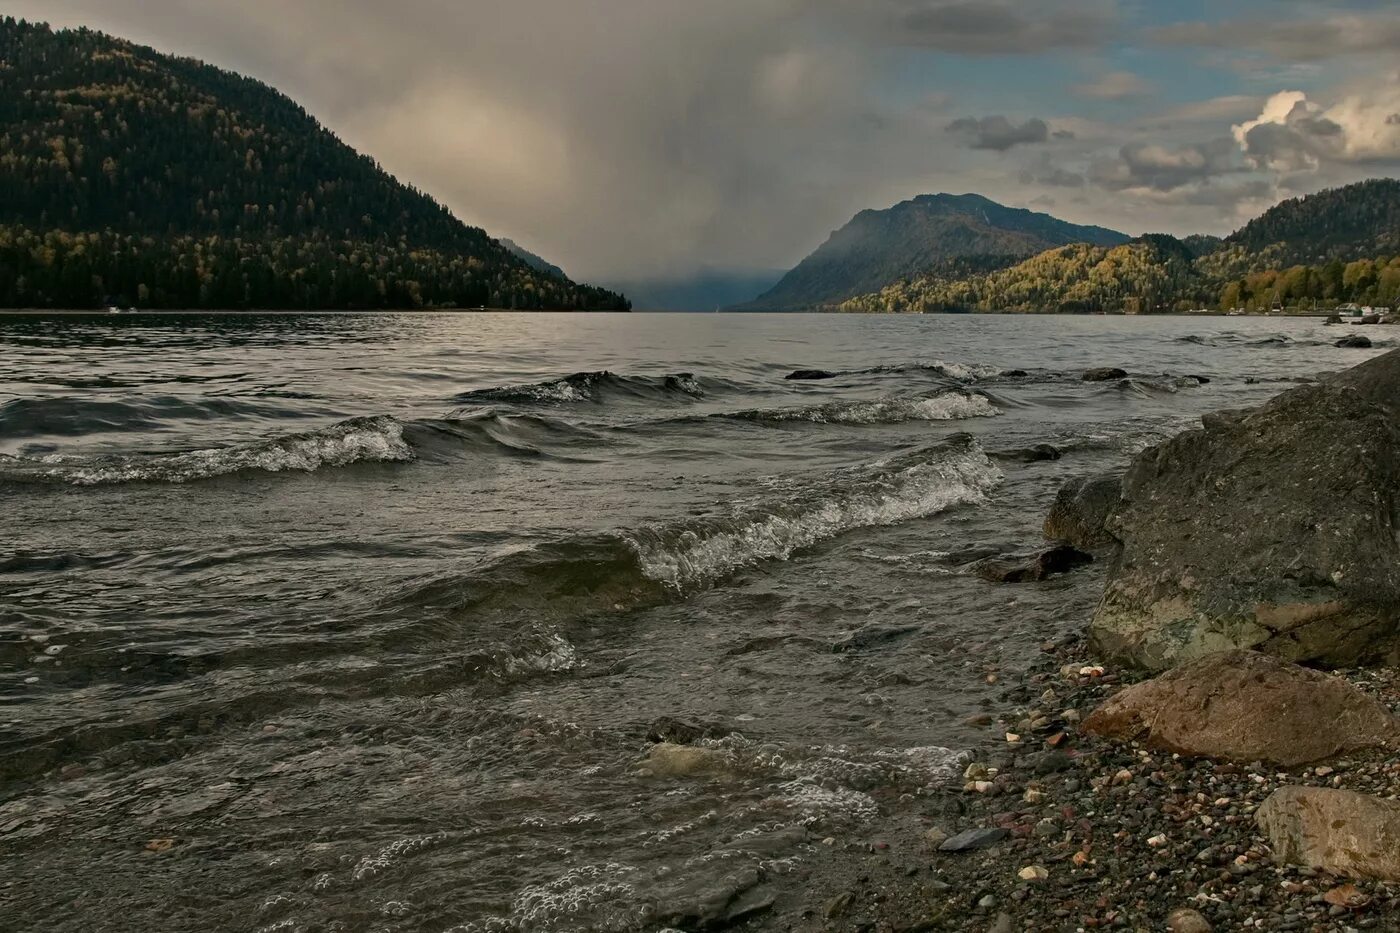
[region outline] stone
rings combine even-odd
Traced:
[[[1192,909],[1184,908],[1173,911],[1168,918],[1168,930],[1172,933],[1212,933],[1212,926],[1201,913]]]
[[[937,849],[949,838],[948,834],[940,827],[933,827],[925,831],[924,838],[925,842],[931,847]]]
[[[725,776],[731,771],[732,760],[729,754],[719,749],[679,745],[670,743],[660,743],[652,747],[640,766],[654,777]]]
[[[1362,348],[1367,349],[1372,348],[1372,341],[1364,335],[1355,334],[1349,335],[1335,342],[1335,346],[1339,348]]]
[[[1043,530],[1047,539],[1061,541],[1078,548],[1088,550],[1116,544],[1116,540],[1106,529],[1107,520],[1121,498],[1122,476],[1118,474],[1101,474],[1071,481],[1062,487],[1045,520]]]
[[[1215,758],[1244,763],[1263,761],[1289,768],[1325,760],[1353,750],[1400,744],[1400,724],[1381,704],[1346,681],[1256,652],[1237,650],[1209,656],[1120,691],[1095,710],[1083,723],[1084,731],[1104,737],[1141,742],[1150,748],[1195,757]]]
[[[1122,543],[1090,627],[1091,647],[1107,657],[1158,671],[1229,648],[1252,648],[1302,663],[1340,667],[1400,656],[1400,533],[1400,351],[1393,351],[1315,384],[1292,389],[1258,408],[1205,416],[1203,426],[1139,454],[1124,477],[1121,500],[1108,520],[1108,531]]]
[[[996,459],[1014,462],[1027,463],[1054,461],[1061,459],[1062,454],[1059,449],[1049,444],[1042,443],[1030,447],[1017,449],[993,452],[991,456]]]
[[[1086,382],[1099,382],[1110,381],[1127,378],[1129,374],[1120,368],[1102,367],[1089,369],[1082,374],[1082,380]]]
[[[688,745],[702,739],[716,739],[732,734],[732,730],[717,724],[708,722],[690,723],[670,717],[660,717],[648,727],[647,740],[658,743],[669,743],[677,745]]]
[[[1008,830],[1001,828],[979,828],[964,831],[947,839],[938,847],[940,852],[955,853],[978,850],[988,848],[1003,840],[1009,835]]]
[[[1063,545],[1050,548],[1028,556],[1009,559],[995,559],[978,561],[968,568],[978,576],[990,582],[1007,583],[1038,582],[1057,574],[1061,574],[1093,561],[1093,556],[1068,545]]]
[[[868,625],[857,630],[832,646],[833,652],[841,653],[883,646],[921,632],[920,626],[915,625],[893,626]]]
[[[831,371],[811,369],[812,370],[801,370],[795,371],[786,376],[784,379],[798,381],[812,381],[827,380],[835,378],[840,374]]]
[[[1037,865],[1023,867],[1018,873],[1017,877],[1023,881],[1035,883],[1043,882],[1048,880],[1049,875],[1048,871],[1044,867]]]
[[[1256,822],[1269,839],[1276,859],[1344,877],[1400,881],[1400,803],[1341,789],[1289,786],[1278,789],[1261,805],[1255,815]]]

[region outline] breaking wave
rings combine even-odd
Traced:
[[[1001,411],[985,396],[951,392],[929,397],[900,398],[891,396],[873,400],[843,400],[817,405],[777,409],[741,411],[718,416],[747,421],[777,423],[792,422],[865,425],[896,424],[914,421],[952,421],[1001,415]]]
[[[944,443],[921,448],[875,463],[835,471],[735,503],[725,513],[656,523],[605,534],[569,538],[507,553],[442,577],[408,582],[401,590],[384,595],[385,612],[469,613],[472,620],[487,615],[527,615],[535,621],[558,621],[591,613],[656,605],[717,584],[739,570],[765,562],[787,560],[797,552],[857,529],[886,525],[926,517],[960,505],[982,503],[1004,475],[972,438],[961,434]]]
[[[408,462],[416,458],[412,447],[403,439],[404,424],[389,416],[350,419],[321,430],[298,433],[246,444],[165,454],[125,455],[50,455],[36,458],[0,456],[0,481],[54,483],[87,486],[140,482],[184,483],[246,471],[278,472],[291,471],[307,472],[361,462]]]
[[[455,398],[459,403],[503,402],[532,404],[599,403],[615,399],[651,400],[700,398],[723,386],[721,382],[703,379],[690,373],[679,373],[655,377],[618,375],[609,371],[577,372],[560,379],[532,384],[489,388],[462,393]]]

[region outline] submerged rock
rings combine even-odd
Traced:
[[[1213,652],[1238,647],[1254,648],[1292,660],[1344,666],[1392,654],[1400,641],[1400,550],[1396,516],[1400,503],[1400,352],[1392,352],[1314,385],[1293,389],[1256,409],[1204,418],[1202,427],[1142,453],[1131,466],[1107,528],[1123,545],[1091,625],[1091,641],[1102,654],[1152,669],[1164,669]]]
[[[921,627],[916,625],[898,626],[890,626],[868,625],[856,631],[832,646],[833,652],[842,653],[876,647],[900,640],[921,631]]]
[[[1373,345],[1371,340],[1367,336],[1354,334],[1348,336],[1336,341],[1335,346],[1339,348],[1371,348]]]
[[[701,739],[716,739],[731,735],[734,731],[718,724],[708,722],[690,723],[671,717],[660,717],[648,727],[647,740],[656,743],[668,743],[676,745],[689,745]]]
[[[1119,380],[1127,378],[1129,374],[1121,368],[1102,367],[1090,369],[1084,372],[1081,377],[1084,382],[1099,382]]]
[[[835,372],[824,370],[797,370],[787,375],[784,379],[799,381],[813,381],[826,380],[836,378],[839,374]]]
[[[994,452],[990,455],[995,459],[1025,463],[1030,463],[1059,460],[1062,455],[1059,449],[1049,444],[1038,444],[1031,447],[1012,450]]]
[[[1290,786],[1275,791],[1256,812],[1256,822],[1269,838],[1276,858],[1286,862],[1349,877],[1400,881],[1400,803],[1349,791],[1325,788]]]
[[[1006,583],[1037,582],[1057,574],[1061,574],[1093,561],[1093,556],[1068,545],[1062,545],[1047,549],[1026,557],[1006,559],[992,559],[976,562],[969,567],[976,575],[991,582]]]
[[[1200,659],[1153,679],[1121,690],[1084,720],[1084,731],[1117,739],[1139,741],[1151,748],[1197,757],[1219,758],[1239,762],[1264,761],[1287,768],[1324,760],[1346,752],[1395,743],[1400,739],[1400,725],[1380,703],[1348,682],[1252,651],[1230,651]]]
[[[642,770],[652,776],[672,778],[702,776],[727,776],[730,772],[734,763],[730,754],[720,749],[680,745],[669,743],[661,743],[653,746],[641,764]]]
[[[1116,543],[1116,539],[1107,531],[1106,522],[1121,498],[1122,476],[1117,474],[1104,474],[1071,481],[1062,487],[1045,520],[1044,533],[1048,539],[1062,541],[1079,548],[1090,549]]]

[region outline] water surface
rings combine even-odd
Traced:
[[[963,721],[994,694],[986,674],[1025,665],[1046,641],[1083,626],[1102,587],[1097,567],[1041,584],[998,587],[959,570],[957,553],[1034,548],[1047,504],[1066,479],[1111,469],[1210,410],[1256,404],[1300,381],[1382,352],[1332,348],[1341,328],[1281,319],[403,314],[399,315],[0,316],[0,902],[32,930],[656,930],[727,891],[783,895],[826,857],[825,837],[855,838],[947,777],[979,733]],[[650,723],[666,715],[738,732],[719,743],[733,766],[719,779],[657,779],[637,773]],[[998,455],[1048,442],[1063,458],[1027,464]],[[1129,379],[1085,384],[1079,373],[1099,365],[1125,368]],[[783,378],[816,367],[839,374],[816,382]]]

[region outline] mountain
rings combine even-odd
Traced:
[[[561,268],[549,262],[536,254],[525,249],[510,239],[502,238],[498,241],[511,253],[523,261],[532,269],[559,279],[567,280],[567,276]]]
[[[961,278],[930,276],[891,285],[877,293],[848,300],[839,309],[850,312],[929,312],[974,310],[1058,313],[1114,310],[1145,311],[1160,309],[1164,301],[1176,301],[1188,295],[1197,300],[1196,254],[1188,244],[1167,235],[1150,235],[1122,245],[1108,247],[1079,243],[1048,250],[1014,266]]]
[[[1166,235],[1149,235],[1124,245],[1106,248],[1080,244],[1053,249],[1003,269],[988,260],[980,270],[973,259],[932,267],[921,275],[845,301],[839,310],[856,312],[997,311],[1030,312],[1156,312],[1206,307],[1253,310],[1325,308],[1348,302],[1385,307],[1400,304],[1400,182],[1382,178],[1282,203],[1224,240],[1198,235],[1181,240]]]
[[[356,153],[289,98],[257,81],[85,29],[60,31],[6,17],[0,20],[0,306],[91,307],[115,301],[147,308],[346,308],[493,307],[580,309],[625,308],[622,296],[536,270],[480,229],[465,225],[429,196],[396,180],[369,158]]]
[[[1400,179],[1374,179],[1279,203],[1226,239],[1225,246],[1256,254],[1268,254],[1273,261],[1289,263],[1315,263],[1338,259],[1345,261],[1385,254],[1400,253]]]
[[[666,278],[646,279],[607,283],[612,287],[629,295],[636,309],[652,311],[708,312],[733,306],[773,287],[784,276],[784,270],[735,271],[703,270],[692,275]]]
[[[858,214],[770,290],[743,308],[747,310],[792,310],[833,305],[852,297],[872,292],[905,278],[914,277],[940,262],[961,257],[992,256],[1024,258],[1055,247],[1081,242],[1099,246],[1115,246],[1129,241],[1128,236],[1102,228],[1073,225],[1042,213],[1005,207],[978,195],[923,195],[885,210],[867,210]]]

